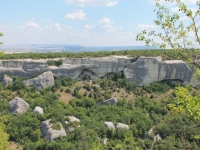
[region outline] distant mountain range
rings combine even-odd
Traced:
[[[125,50],[138,50],[155,49],[159,49],[156,47],[138,46],[89,46],[73,45],[55,44],[18,44],[16,45],[1,45],[0,47],[0,51],[9,52],[87,52],[104,51],[108,51]]]

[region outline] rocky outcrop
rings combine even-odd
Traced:
[[[116,124],[116,125],[112,122],[104,122],[104,124],[103,122],[104,126],[108,128],[109,129],[110,129],[114,130],[119,128],[123,129],[127,129],[128,131],[129,127],[129,126],[125,124],[119,123]]]
[[[178,60],[162,61],[162,57],[139,57],[136,61],[132,63],[134,58],[131,58],[123,56],[109,56],[111,57],[89,58],[70,58],[62,59],[64,63],[60,66],[49,66],[47,63],[48,59],[38,60],[27,59],[21,60],[0,60],[0,79],[6,74],[10,76],[31,77],[41,73],[45,71],[51,71],[54,77],[69,77],[75,79],[81,79],[85,77],[92,79],[95,78],[106,77],[108,74],[123,71],[124,75],[129,81],[138,83],[140,85],[149,84],[156,81],[156,82],[164,80],[169,80],[173,82],[179,81],[184,84],[188,84],[189,83],[193,86],[200,85],[200,83],[195,80],[193,76],[193,71],[184,61]],[[28,85],[32,86],[37,83],[33,84],[34,80],[28,81]],[[37,82],[38,88],[44,88],[42,83],[38,83]],[[52,59],[55,60],[60,60],[58,59]]]
[[[13,79],[9,77],[6,75],[4,75],[2,81],[3,85],[7,87],[9,84],[13,82]]]
[[[105,127],[107,127],[109,129],[115,130],[115,126],[113,122],[107,122],[107,121],[103,123]]]
[[[159,134],[158,134],[154,136],[154,142],[156,142],[163,139],[162,138]]]
[[[44,113],[43,108],[42,108],[38,106],[36,106],[33,111],[35,113],[38,115],[39,115]]]
[[[116,127],[116,128],[127,129],[128,131],[129,127],[129,126],[125,124],[119,123],[118,123]]]
[[[98,105],[100,105],[111,104],[116,105],[118,101],[117,98],[111,98],[102,102],[99,102]]]
[[[10,109],[11,113],[16,114],[14,115],[21,114],[27,111],[29,107],[29,104],[22,99],[18,97],[15,98],[9,102],[10,106]]]
[[[67,135],[63,127],[59,122],[59,124],[61,128],[60,130],[56,130],[52,128],[54,124],[50,123],[50,120],[45,120],[47,121],[43,121],[40,126],[42,134],[42,137],[45,139],[43,140],[52,141],[60,137],[66,137]]]
[[[163,62],[161,57],[139,57],[136,62],[133,63],[126,68],[124,70],[124,74],[126,78],[130,81],[138,83],[140,85],[149,84],[155,81],[158,82],[158,81],[169,80],[178,80],[183,82],[183,84],[186,84],[191,83],[192,85],[192,82],[191,82],[193,78],[192,75],[193,75],[193,71],[192,69],[188,67],[186,63],[180,60],[176,60],[164,61]]]
[[[109,56],[111,57],[90,58],[70,58],[62,59],[64,63],[60,66],[49,66],[47,63],[48,59],[34,60],[30,59],[16,60],[0,60],[0,77],[3,77],[3,75],[7,74],[11,76],[29,77],[34,76],[42,72],[46,71],[50,71],[53,73],[54,77],[70,77],[74,79],[78,79],[79,77],[83,77],[84,75],[88,75],[92,78],[96,78],[103,77],[107,74],[109,73],[113,73],[121,71],[126,67],[131,64],[131,60],[133,59],[125,56]],[[55,60],[60,60],[58,59],[52,59]]]
[[[73,116],[68,116],[67,119],[69,121],[65,121],[65,125],[66,129],[70,132],[74,130],[75,130],[76,127],[80,127],[79,122],[80,124],[80,119],[77,118]]]
[[[35,78],[34,78],[24,81],[27,85],[31,87],[36,86],[38,90],[39,89],[44,89],[48,87],[50,87],[54,85],[54,79],[53,75],[51,71],[49,71],[42,73],[42,74]]]

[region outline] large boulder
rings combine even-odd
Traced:
[[[116,105],[118,101],[117,98],[111,98],[102,102],[99,102],[98,105],[100,105],[111,104]]]
[[[73,116],[69,116],[68,115],[67,120],[69,120],[64,122],[65,124],[66,129],[70,132],[74,130],[75,130],[76,127],[80,127],[79,122],[80,124],[80,119],[77,118]]]
[[[44,113],[43,108],[42,108],[38,106],[36,106],[33,111],[35,113],[39,115],[39,114],[43,114]]]
[[[160,134],[158,134],[154,136],[154,142],[156,142],[163,139],[162,138],[160,135]]]
[[[115,126],[113,122],[107,122],[107,121],[103,123],[105,127],[109,128],[107,129],[115,130]]]
[[[6,75],[4,75],[2,81],[3,85],[7,87],[9,84],[13,82],[13,79],[9,77]]]
[[[52,141],[60,137],[67,137],[67,135],[62,125],[63,124],[57,123],[60,127],[61,129],[59,130],[53,129],[54,124],[52,123],[50,123],[50,118],[49,120],[43,121],[40,126],[42,134],[42,137],[45,139],[43,140]]]
[[[54,85],[54,77],[52,72],[50,71],[49,71],[42,73],[42,74],[35,78],[24,81],[27,85],[31,87],[36,86],[38,90],[39,89],[44,89],[48,87],[50,87]]]
[[[129,126],[125,124],[119,123],[118,122],[116,128],[127,129],[128,131],[129,127]]]
[[[14,115],[21,114],[27,111],[29,107],[29,106],[30,105],[21,98],[17,97],[15,98],[9,102],[10,106],[10,109],[11,113],[16,114]]]

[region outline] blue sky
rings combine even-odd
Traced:
[[[4,33],[4,36],[0,38],[5,44],[69,44],[67,45],[76,44],[86,46],[127,46],[144,45],[141,43],[135,41],[135,36],[144,29],[156,29],[153,21],[157,15],[153,11],[155,4],[150,0],[0,0],[0,32]],[[183,0],[193,4],[196,0]]]

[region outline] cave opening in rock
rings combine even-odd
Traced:
[[[78,78],[84,80],[90,80],[96,78],[98,78],[98,75],[94,72],[91,70],[87,69],[83,69],[80,74]]]
[[[166,84],[173,86],[179,85],[183,85],[184,83],[184,81],[179,79],[166,79],[159,82],[161,82],[168,83]]]

